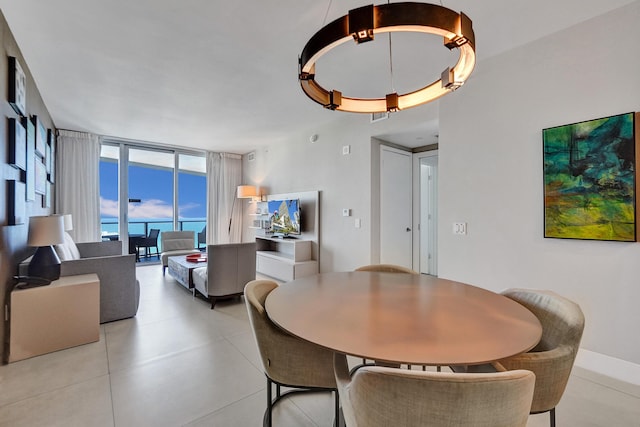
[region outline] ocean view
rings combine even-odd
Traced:
[[[162,231],[174,231],[173,216],[175,211],[174,202],[177,206],[177,214],[178,220],[174,230],[192,231],[196,234],[202,231],[206,224],[206,178],[204,160],[200,158],[202,173],[180,168],[166,167],[174,161],[173,154],[159,153],[145,150],[129,149],[130,156],[128,168],[128,193],[127,214],[128,220],[127,230],[130,235],[147,235],[152,228]],[[102,236],[114,238],[119,234],[120,197],[119,190],[119,165],[117,160],[117,152],[109,154],[113,147],[103,146],[103,156],[100,163],[100,192],[101,232]],[[174,196],[174,173],[177,173],[177,191]],[[193,156],[180,155],[181,161]],[[168,164],[162,163],[168,159]]]

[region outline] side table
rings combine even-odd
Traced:
[[[10,328],[8,363],[79,345],[99,341],[100,293],[100,283],[97,274],[86,274],[84,275],[66,276],[54,281],[50,285],[23,289],[14,289],[11,293],[9,309]]]

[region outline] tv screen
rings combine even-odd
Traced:
[[[287,199],[285,200],[272,200],[268,201],[269,218],[270,226],[269,231],[275,234],[287,235],[292,234],[301,234],[300,212],[299,199]]]

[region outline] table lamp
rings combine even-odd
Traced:
[[[54,216],[34,216],[29,218],[28,246],[38,247],[29,264],[28,272],[29,276],[45,278],[51,280],[57,280],[60,276],[60,266],[61,262],[52,245],[64,243],[64,217],[59,215]]]
[[[68,231],[73,229],[72,214],[63,214],[64,228],[65,231]]]

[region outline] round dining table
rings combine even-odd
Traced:
[[[542,330],[539,320],[525,307],[502,295],[471,285],[426,275],[356,271],[327,273],[297,279],[279,286],[268,295],[265,305],[268,316],[278,326],[293,335],[334,351],[363,358],[389,362],[425,365],[476,365],[488,363],[528,351],[540,341]]]

